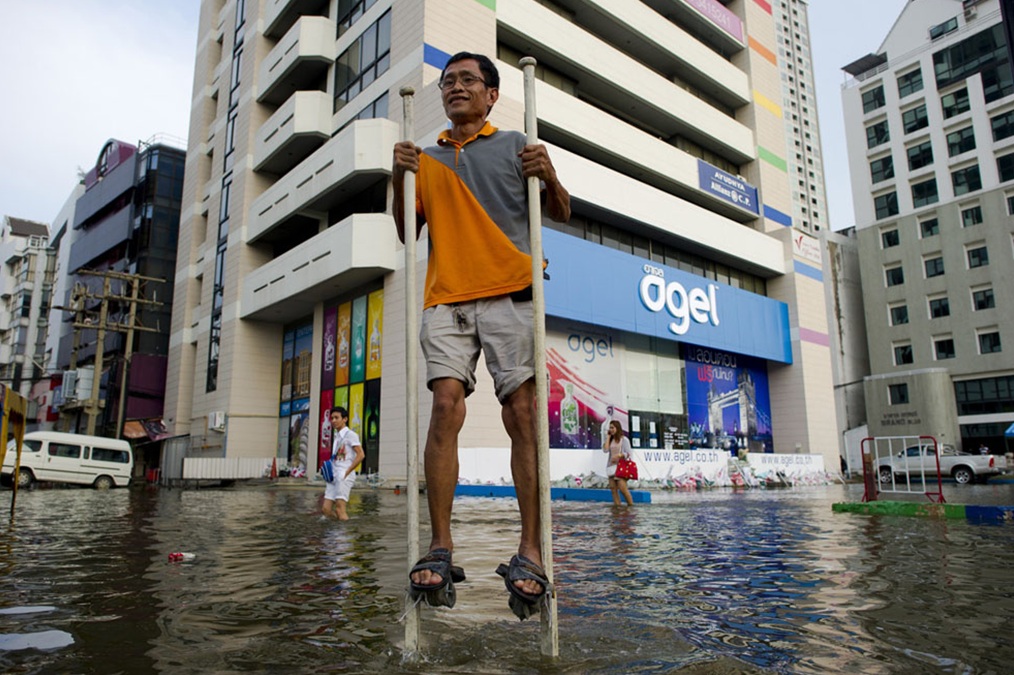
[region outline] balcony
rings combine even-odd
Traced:
[[[264,7],[264,36],[271,38],[281,38],[297,22],[302,15],[318,15],[327,12],[329,0],[265,0]]]
[[[336,224],[249,274],[243,279],[241,313],[242,318],[284,323],[312,313],[316,304],[393,271],[400,256],[395,227],[391,216],[383,214],[355,214]]]
[[[736,164],[747,163],[757,158],[753,130],[592,34],[532,0],[519,0],[497,6],[497,27],[513,37],[516,45],[576,82],[583,99],[596,101],[604,110],[633,119],[663,137],[682,136]],[[743,97],[743,79],[740,75],[726,91],[726,96]],[[706,70],[697,75],[714,80],[729,71],[713,67],[709,61]],[[539,45],[557,45],[556,51],[540,53]]]
[[[273,230],[291,220],[299,219],[304,211],[324,212],[374,183],[381,177],[389,177],[391,169],[391,151],[400,134],[398,124],[386,119],[357,120],[290,171],[252,203],[248,220],[247,238],[251,243],[263,238]]]
[[[646,0],[645,3],[671,20],[689,27],[697,34],[714,46],[729,53],[735,53],[744,49],[746,45],[745,31],[741,20],[717,0]]]
[[[325,92],[301,91],[296,93],[277,110],[260,128],[256,135],[254,154],[254,168],[258,171],[265,171],[280,175],[284,174],[327,141],[330,135],[332,112],[332,98]]]
[[[294,92],[306,89],[318,89],[318,82],[326,73],[335,60],[335,30],[333,22],[325,17],[303,16],[264,59],[259,70],[258,79],[261,89],[257,100],[262,103],[280,105],[292,96]]]
[[[746,222],[758,219],[759,209],[756,202],[749,209],[701,188],[699,161],[696,157],[550,85],[536,80],[540,137],[574,151],[591,160],[690,201],[738,222]],[[499,61],[502,91],[520,91],[523,87],[521,70]]]

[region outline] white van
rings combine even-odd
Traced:
[[[33,431],[25,434],[22,451],[18,488],[28,487],[35,481],[42,481],[88,485],[101,489],[129,485],[133,468],[133,458],[131,446],[127,441],[94,436],[48,431]],[[5,484],[10,484],[16,461],[16,450],[15,441],[11,440],[8,445],[1,473]]]

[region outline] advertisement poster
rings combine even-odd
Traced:
[[[292,414],[289,419],[288,453],[287,454],[289,467],[300,466],[306,466],[310,448],[309,442],[310,432],[309,399],[301,399],[298,401],[294,401],[292,407]]]
[[[330,391],[335,385],[335,370],[337,358],[336,350],[337,322],[337,307],[325,308],[323,320],[322,368],[321,389]]]
[[[289,419],[288,410],[286,410],[286,414],[279,419],[278,428],[278,433],[276,449],[276,457],[280,459],[287,459],[288,455]]]
[[[295,330],[285,332],[283,340],[282,369],[280,396],[281,400],[288,400],[292,398],[293,355],[293,351],[295,340]]]
[[[366,355],[365,350],[366,331],[367,297],[362,296],[355,299],[352,304],[351,335],[352,352],[349,378],[349,382],[362,382],[365,374]]]
[[[547,362],[550,380],[548,397],[550,438],[550,448],[567,448],[601,449],[610,419],[618,419],[626,432],[628,426],[623,383],[623,345],[613,341],[612,334],[585,328],[569,330],[563,324],[546,333]]]
[[[319,421],[319,434],[318,461],[317,466],[319,467],[321,462],[328,460],[330,458],[331,450],[332,427],[330,421],[330,410],[334,404],[334,391],[331,389],[321,391],[321,399]]]
[[[365,398],[364,402],[365,412],[364,429],[366,433],[360,436],[365,454],[365,458],[361,473],[375,473],[379,471],[379,448],[381,379],[369,380],[365,384]]]
[[[337,308],[337,359],[334,386],[336,387],[348,384],[351,358],[351,303],[344,303]]]
[[[632,447],[642,449],[680,449],[689,447],[689,437],[685,415],[663,413],[652,411],[638,411],[632,410],[629,414],[630,420],[629,439]]]
[[[684,345],[686,372],[690,444],[691,448],[711,448],[725,450],[734,455],[740,450],[752,452],[773,452],[771,429],[771,411],[766,364],[759,359],[701,347]]]
[[[295,336],[293,368],[292,380],[293,378],[292,397],[297,398],[309,396],[310,392],[313,332],[312,323],[296,328]]]
[[[368,299],[368,309],[367,324],[369,328],[368,333],[368,348],[366,366],[366,380],[375,379],[381,377],[382,367],[382,345],[383,323],[384,290],[381,289],[369,294]]]
[[[349,386],[349,403],[347,407],[349,414],[349,427],[359,435],[361,440],[364,436],[363,431],[364,395],[364,383],[358,383]]]

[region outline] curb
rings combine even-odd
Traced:
[[[887,501],[878,501],[874,502],[844,503],[832,503],[832,511],[838,513],[857,513],[867,515],[883,515],[924,517],[944,519],[965,520],[975,523],[1014,523],[1014,506],[994,506],[947,504],[931,504]]]
[[[565,501],[587,501],[612,502],[612,493],[608,489],[551,487],[551,499]],[[505,497],[516,498],[514,486],[476,485],[457,485],[454,496]],[[651,493],[643,490],[630,490],[634,503],[651,503]]]

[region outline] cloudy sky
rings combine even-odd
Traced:
[[[0,0],[0,90],[4,97],[0,109],[0,214],[47,222],[53,221],[76,183],[79,168],[88,171],[109,137],[135,144],[160,133],[185,139],[187,135],[196,43],[199,0]],[[907,0],[810,0],[810,26],[831,221],[836,230],[853,224],[840,98],[841,67],[866,53],[875,52]]]

